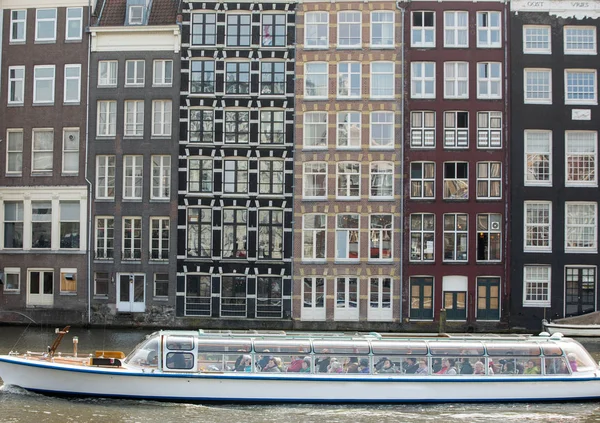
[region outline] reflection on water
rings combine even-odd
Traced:
[[[132,423],[201,422],[205,423],[240,422],[306,423],[339,422],[373,423],[426,422],[471,423],[490,422],[516,423],[527,422],[572,422],[583,423],[600,422],[600,403],[592,402],[583,403],[491,404],[460,404],[352,406],[330,405],[209,406],[194,404],[181,404],[144,401],[104,399],[63,399],[34,394],[17,388],[3,386],[0,390],[0,423],[33,423],[94,422],[111,423],[115,422]],[[72,336],[79,336],[78,350],[82,355],[98,349],[122,350],[127,353],[151,331],[145,330],[88,330],[75,328],[65,338],[59,351],[72,352]],[[54,339],[54,332],[48,329],[12,327],[0,327],[0,354],[12,350],[27,351],[44,350]],[[581,341],[596,358],[600,360],[600,340],[585,339]]]

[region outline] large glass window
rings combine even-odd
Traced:
[[[596,28],[592,26],[588,27],[584,26],[566,26],[563,28],[564,34],[564,54],[591,54],[595,55],[597,53]]]
[[[393,148],[394,144],[394,112],[372,112],[370,115],[371,122],[370,123],[370,148]]]
[[[211,94],[215,92],[215,62],[211,60],[191,60],[190,81],[190,94]]]
[[[247,313],[247,277],[244,275],[238,275],[234,276],[222,276],[221,287],[221,312],[220,310],[221,317],[246,317]]]
[[[523,54],[551,54],[551,29],[549,25],[523,25]]]
[[[410,144],[411,148],[434,148],[436,144],[435,130],[436,126],[435,117],[435,112],[431,111],[412,111],[410,114],[411,119],[410,134]]]
[[[96,159],[96,199],[114,199],[115,195],[115,167],[116,157],[113,155],[99,155]]]
[[[305,70],[304,75],[305,79],[304,94],[306,98],[327,98],[328,92],[328,63],[318,62],[310,62],[305,64]]]
[[[250,139],[249,110],[225,110],[225,116],[224,139],[226,144],[248,144]]]
[[[189,109],[189,129],[188,134],[190,143],[191,142],[212,143],[214,136],[214,111],[211,109]]]
[[[468,214],[454,213],[450,213],[448,214],[444,214],[444,226],[443,230],[444,234],[444,262],[451,261],[468,262]]]
[[[477,148],[502,148],[502,112],[477,112]]]
[[[173,60],[154,60],[153,65],[153,86],[171,86],[173,81]]]
[[[443,198],[449,200],[465,200],[469,198],[468,162],[446,162],[444,165],[444,193]]]
[[[33,129],[32,152],[32,172],[51,172],[53,169],[53,152],[54,132],[51,130],[45,130]]]
[[[261,61],[261,95],[284,95],[286,91],[286,87],[285,62],[277,62]]]
[[[21,174],[23,165],[23,129],[11,129],[7,131],[7,144],[6,173],[9,174]]]
[[[552,186],[552,131],[526,130],[524,134],[525,166],[524,185],[543,185]]]
[[[265,259],[281,260],[283,257],[283,210],[259,209],[258,212],[258,259]]]
[[[186,274],[185,289],[185,303],[184,316],[211,316],[211,275],[204,275]]]
[[[285,47],[287,43],[286,38],[287,38],[286,23],[287,14],[262,14],[261,46],[266,47]]]
[[[524,229],[525,236],[524,245],[524,251],[541,251],[550,252],[552,248],[551,236],[552,232],[551,207],[551,202],[542,202],[526,201],[524,204],[524,212],[525,216]]]
[[[360,98],[361,92],[361,64],[356,62],[342,62],[338,64],[337,93],[338,98]]]
[[[124,136],[139,137],[143,136],[144,122],[144,100],[126,100],[124,105],[125,109],[125,123]]]
[[[123,260],[141,260],[141,252],[142,234],[141,217],[124,217],[123,220],[122,255]]]
[[[337,198],[353,198],[358,199],[360,196],[360,175],[361,177],[360,163],[356,162],[343,162],[337,164],[337,174],[336,178]]]
[[[309,162],[303,164],[303,199],[326,199],[327,195],[327,162]]]
[[[478,88],[477,95],[479,99],[502,99],[502,76],[501,63],[497,62],[481,62],[477,63],[478,75],[478,79],[477,84]]]
[[[435,12],[431,11],[412,11],[411,32],[411,47],[435,47]]]
[[[338,48],[342,47],[345,48],[353,47],[360,48],[361,46],[361,35],[362,29],[361,25],[362,21],[361,16],[361,12],[347,11],[338,12]]]
[[[227,62],[225,65],[226,72],[225,91],[226,94],[231,94],[235,95],[242,94],[248,94],[250,89],[250,62]]]
[[[469,40],[468,36],[469,32],[468,23],[468,12],[464,11],[446,11],[444,14],[444,47],[465,48],[469,46]]]
[[[468,62],[444,62],[444,98],[451,99],[467,99],[469,96],[469,92],[468,88],[469,84],[469,73]]]
[[[329,12],[307,12],[305,15],[305,48],[327,48],[329,41]]]
[[[223,241],[222,258],[247,258],[247,209],[224,208],[223,211]]]
[[[113,259],[114,255],[114,217],[107,217],[97,216],[95,222],[95,259]]]
[[[25,66],[10,66],[8,69],[8,104],[23,104],[24,100],[25,72]]]
[[[565,186],[597,186],[597,158],[598,154],[597,147],[597,133],[594,131],[567,131],[565,134],[565,141],[566,177]]]
[[[346,260],[358,260],[360,257],[359,253],[360,237],[360,216],[357,214],[338,214],[336,217],[336,250],[335,259]]]
[[[534,104],[552,104],[552,73],[551,69],[524,69],[524,102]]]
[[[501,47],[501,12],[495,11],[487,11],[483,12],[477,12],[477,47],[482,48],[494,48]]]
[[[305,214],[303,217],[302,248],[302,260],[318,260],[325,259],[326,255],[327,214]]]
[[[54,103],[55,81],[55,65],[38,65],[34,67],[34,76],[33,99],[33,104],[49,104]]]
[[[390,214],[375,214],[369,216],[369,260],[388,260],[393,258],[393,216]]]
[[[596,70],[587,70],[567,69],[565,72],[565,104],[597,104],[597,75]]]
[[[355,277],[337,277],[335,280],[335,295],[336,303],[334,311],[334,318],[337,320],[358,320],[359,316],[359,278]]]
[[[256,318],[274,318],[281,319],[283,315],[283,281],[281,277],[275,277],[271,276],[267,277],[261,276],[257,276],[256,293],[257,296],[256,301]]]
[[[357,112],[342,112],[337,114],[337,146],[343,148],[359,148],[361,145],[361,113]]]
[[[47,249],[51,248],[52,242],[52,203],[49,201],[31,201],[32,212],[31,235],[32,249]]]
[[[117,73],[118,67],[118,61],[108,61],[102,60],[98,62],[98,87],[117,86],[118,77]]]
[[[187,227],[187,257],[194,257],[209,258],[213,256],[212,242],[212,212],[210,208],[188,208]]]
[[[502,215],[498,214],[477,214],[477,253],[476,257],[477,261],[493,262],[497,262],[501,260],[502,242]]]
[[[477,199],[502,199],[502,162],[477,162]]]
[[[410,199],[435,199],[435,162],[410,162]]]
[[[435,215],[427,213],[410,214],[410,235],[411,239],[410,250],[410,261],[425,262],[433,262],[435,255]]]
[[[63,101],[66,103],[80,103],[81,79],[81,64],[67,64],[64,68],[64,97]]]
[[[469,144],[469,116],[467,111],[451,111],[449,112],[444,112],[444,147],[451,148],[468,148]]]
[[[134,199],[139,200],[142,198],[143,176],[143,156],[139,155],[126,155],[123,159],[123,199]]]
[[[23,249],[24,224],[24,209],[23,202],[19,201],[4,201],[4,248]]]
[[[10,10],[10,43],[21,43],[26,41],[26,26],[27,10]]]
[[[435,62],[411,62],[411,98],[435,98],[435,81],[436,77],[435,72]]]
[[[152,136],[169,137],[171,136],[172,117],[172,100],[154,100],[152,103],[153,108],[152,125]]]
[[[213,193],[213,158],[188,158],[188,164],[189,169],[188,174],[188,192],[193,193]]]
[[[152,217],[150,220],[150,260],[168,260],[169,256],[170,238],[170,221],[168,217]]]
[[[97,136],[100,137],[114,137],[116,134],[116,124],[117,102],[112,100],[99,100],[97,103]]]
[[[192,13],[191,18],[191,45],[216,45],[216,13]]]
[[[60,249],[78,249],[80,246],[80,235],[81,231],[80,224],[80,205],[79,201],[60,201]]]
[[[261,159],[259,162],[259,194],[266,195],[266,194],[281,195],[284,193],[284,161],[280,159]]]
[[[370,165],[370,190],[369,194],[370,198],[379,200],[384,199],[393,199],[394,191],[394,164],[391,162],[372,162]]]
[[[126,60],[125,65],[126,69],[125,78],[125,86],[143,86],[145,82],[145,60]]]
[[[597,252],[597,202],[565,202],[565,252]]]
[[[273,144],[282,145],[285,140],[285,110],[260,110],[260,144]]]
[[[371,74],[370,78],[371,86],[370,92],[371,98],[393,98],[395,94],[394,79],[394,62],[371,62]]]
[[[551,266],[546,266],[529,265],[524,266],[523,295],[523,307],[550,307],[551,303],[550,290],[550,286]]]
[[[390,11],[375,11],[371,13],[371,46],[376,48],[393,47],[394,43],[394,12]]]
[[[56,7],[51,9],[36,9],[36,15],[35,42],[46,42],[55,41],[56,39],[57,11]]]
[[[226,159],[224,162],[223,189],[223,193],[236,194],[244,194],[248,193],[248,160]]]
[[[304,114],[303,137],[303,143],[305,148],[316,147],[327,147],[328,139],[327,135],[328,131],[328,116],[326,112],[308,112]]]
[[[151,159],[152,161],[151,199],[157,199],[168,200],[170,197],[171,171],[171,156],[167,155],[153,155]]]
[[[226,20],[227,24],[226,33],[227,46],[237,46],[239,47],[250,46],[251,42],[251,14],[228,14]]]

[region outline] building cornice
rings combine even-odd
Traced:
[[[92,9],[95,8],[96,0],[55,0],[51,1],[45,0],[0,0],[0,9],[17,9],[40,8],[76,7],[84,7],[91,6]]]
[[[91,52],[112,51],[172,51],[176,53],[180,51],[181,42],[180,37],[181,33],[179,25],[176,24],[172,25],[130,26],[96,26],[90,28],[92,38],[91,43]]]
[[[592,18],[596,19],[600,18],[600,2],[588,0],[579,1],[549,0],[512,0],[510,6],[511,12],[534,12],[545,13],[563,18],[577,18],[575,19]]]

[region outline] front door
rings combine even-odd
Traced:
[[[138,274],[122,273],[124,274],[119,274],[117,288],[117,312],[145,312],[145,274]]]
[[[596,285],[596,267],[566,267],[565,281],[566,285],[565,310],[566,316],[580,315],[588,312],[595,311]]]
[[[30,270],[28,273],[28,280],[27,303],[28,306],[45,306],[52,307],[54,302],[53,281],[54,271],[50,268],[45,270]]]
[[[499,278],[477,278],[477,320],[500,320],[500,299],[499,295],[500,291],[500,282]]]
[[[459,320],[463,321],[466,320],[466,291],[444,291],[444,307],[447,313],[447,320]]]
[[[433,320],[433,278],[427,277],[410,277],[410,284],[411,295],[410,300],[410,318],[418,320]]]

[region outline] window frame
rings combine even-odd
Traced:
[[[393,99],[395,96],[395,82],[394,78],[395,72],[395,66],[394,62],[384,61],[375,61],[370,63],[370,99]],[[382,82],[384,77],[387,82],[388,88],[375,88],[375,82]],[[380,71],[373,69],[377,66],[382,66],[386,65],[391,68],[386,71]]]
[[[25,80],[26,74],[25,66],[8,66],[8,93],[7,97],[8,105],[24,105],[25,84]],[[17,70],[21,72],[21,76],[15,76],[11,76],[11,72],[16,74]],[[18,88],[20,84],[20,90]],[[20,100],[17,98],[20,97]]]
[[[502,215],[499,213],[479,213],[476,215],[477,227],[476,256],[476,262],[481,263],[498,263],[502,261],[503,238],[502,227]],[[480,260],[480,255],[481,249],[486,257]],[[491,238],[495,235],[499,237],[496,242]],[[486,248],[480,248],[480,243],[484,243],[483,247],[488,247]],[[494,249],[498,255],[494,257]],[[496,249],[493,248],[493,244],[496,244]]]
[[[434,200],[436,197],[436,161],[410,161],[410,200]],[[433,175],[429,177],[430,172],[426,172],[425,166],[428,168],[433,168]],[[418,173],[417,165],[420,165],[420,172]],[[420,187],[417,193],[413,188],[415,188]],[[426,192],[431,192],[431,195],[426,195]],[[414,183],[418,183],[418,185],[413,186]],[[430,186],[430,190],[426,188]],[[414,195],[419,193],[421,195]]]
[[[144,22],[145,7],[142,5],[130,5],[129,4],[127,16],[128,14],[128,25],[142,25]],[[139,17],[135,14],[140,13]]]
[[[563,28],[563,39],[564,55],[597,55],[597,31],[595,26],[579,25],[564,25]],[[591,36],[588,36],[593,43],[593,48],[583,49],[569,48],[569,36],[568,32],[571,30],[577,30],[581,31],[586,30],[591,30],[592,32]],[[579,33],[578,36],[580,38],[583,36]]]
[[[250,84],[251,86],[251,65],[250,61],[244,61],[237,60],[233,61],[225,61],[225,82],[224,86],[225,88],[224,95],[241,96],[249,95],[251,91]]]
[[[158,99],[152,101],[152,137],[161,138],[170,138],[172,134],[172,117],[173,109],[172,100],[168,99]]]
[[[377,10],[375,11],[371,11],[370,16],[370,47],[376,49],[393,48],[395,40],[395,13],[391,10]],[[384,28],[389,25],[391,25],[391,43],[383,43],[387,38],[383,35],[384,31],[385,33]],[[391,15],[391,21],[383,20],[383,16],[379,17],[382,20],[374,20],[374,16],[378,14],[383,15]],[[374,36],[375,29],[379,24],[381,27],[381,37],[376,37]],[[383,40],[379,43],[373,41],[379,39]]]
[[[186,257],[194,257],[208,259],[213,257],[213,235],[212,225],[213,219],[211,207],[189,207],[186,211],[186,225],[185,229],[186,243]]]
[[[171,87],[173,83],[174,69],[174,64],[173,60],[169,59],[154,59],[153,62],[153,86],[160,87]],[[169,63],[170,65],[170,78],[168,74]]]
[[[169,260],[170,242],[170,218],[162,216],[151,216],[149,220],[149,230],[150,234],[149,239],[149,261],[160,261],[164,262]]]
[[[360,260],[360,236],[360,215],[357,213],[340,213],[335,216],[336,227],[335,225],[335,261],[344,262],[356,262]],[[348,221],[348,224],[353,226],[344,226],[344,222],[340,219],[344,219],[344,216],[349,216],[345,219],[352,219],[352,221]],[[350,251],[354,249],[356,251]]]
[[[130,59],[125,61],[125,87],[143,87],[145,84],[145,59]],[[133,71],[133,77],[130,77],[130,72]]]
[[[304,97],[311,100],[322,99],[327,99],[329,94],[329,62],[323,62],[314,61],[304,63]],[[308,82],[312,78],[318,78],[318,82],[323,82],[321,80],[324,76],[324,84],[319,85],[315,84],[313,89],[314,95],[309,92]],[[308,68],[319,66],[320,67],[319,71],[312,71]]]
[[[348,200],[351,199],[355,200],[360,199],[361,191],[361,163],[354,161],[345,161],[343,162],[338,162],[336,166],[336,199]]]
[[[24,132],[22,128],[8,128],[6,138],[6,161],[5,174],[8,175],[16,175],[14,176],[22,175],[23,169],[24,138]],[[11,134],[20,134],[20,149],[14,149],[11,140]],[[10,161],[11,154],[17,156],[13,162],[16,165],[16,169],[11,169],[11,159]]]
[[[114,216],[95,216],[94,233],[94,260],[112,260],[114,259],[115,221]]]
[[[443,215],[444,223],[443,230],[444,246],[443,262],[460,262],[464,263],[468,262],[469,250],[469,214],[465,213],[446,213]],[[452,241],[452,257],[447,258],[446,248],[449,240]],[[458,218],[464,219],[466,230],[459,227]],[[453,223],[450,229],[447,225],[447,218],[452,217]],[[464,238],[465,249],[461,252],[460,249],[463,240]],[[448,235],[453,238],[447,238]]]
[[[502,16],[500,11],[479,11],[476,13],[477,25],[477,48],[500,48],[502,45]],[[492,14],[497,15],[498,21],[498,26],[492,26],[491,23],[492,18],[491,17]],[[483,26],[480,20],[480,17],[486,15],[487,15],[487,25]],[[485,43],[481,42],[480,37],[482,33],[485,33],[488,41]],[[497,41],[496,42],[492,41],[492,36],[494,32],[498,32]]]
[[[443,36],[444,42],[443,44],[444,48],[469,48],[469,12],[464,10],[445,10],[443,18],[444,31]],[[466,15],[465,25],[459,25],[457,17]],[[447,16],[453,16],[454,22],[453,26],[447,23]],[[459,43],[460,35],[463,34],[466,42],[462,43]],[[452,33],[452,39],[450,43],[448,36]]]
[[[470,195],[469,176],[469,162],[459,161],[447,161],[443,163],[443,200],[455,201],[468,200]],[[453,183],[457,183],[456,188],[456,194],[451,194],[450,188]],[[462,169],[458,167],[466,169],[466,177],[459,177],[459,173],[462,174]],[[447,175],[447,172],[451,171],[451,165],[454,169],[454,177]],[[466,193],[464,193],[465,189],[465,183],[466,185]],[[463,191],[462,195],[459,194]]]
[[[503,113],[500,111],[477,111],[477,149],[501,149],[503,142]],[[482,118],[485,123],[485,126],[481,126]]]
[[[188,122],[188,129],[187,134],[189,143],[214,143],[214,137],[215,121],[214,117],[215,111],[211,108],[189,108],[188,111],[189,115]],[[208,123],[208,127],[204,125]],[[194,129],[198,127],[198,131]],[[206,118],[210,115],[209,119]]]
[[[97,114],[96,135],[97,137],[112,138],[116,137],[117,100],[97,100]],[[105,115],[106,122],[102,123],[101,115]],[[105,108],[104,113],[101,109]]]
[[[524,177],[524,186],[552,186],[553,182],[553,163],[552,130],[525,130],[523,139],[524,143],[524,168],[525,172]],[[537,175],[539,173],[533,173],[529,171],[532,166],[535,167],[535,163],[547,163],[547,167],[540,167],[540,169],[548,168],[548,178],[543,180],[537,179],[529,179],[530,173]],[[547,142],[548,146],[547,151],[531,151],[529,144],[536,142],[538,143]],[[547,140],[540,140],[542,139],[532,140],[528,138],[530,134],[548,135]],[[547,154],[548,158],[544,161],[540,160],[534,161],[528,157],[530,155],[536,155],[538,156]]]
[[[326,200],[328,193],[328,166],[326,161],[311,161],[303,163],[303,183],[302,196],[303,200]],[[309,195],[309,192],[320,192],[322,189],[323,195]],[[309,189],[309,180],[313,180],[313,187]],[[322,182],[322,184],[318,186],[318,182]]]
[[[336,129],[336,149],[360,149],[362,145],[362,116],[361,112],[347,111],[338,112],[336,116],[337,120]]]
[[[50,105],[54,104],[55,100],[56,66],[54,65],[35,65],[34,68],[33,100],[33,104]],[[39,90],[38,85],[44,81],[51,81],[51,99],[47,100],[42,100],[38,99]],[[43,77],[36,75],[37,71],[41,71],[44,70],[52,70],[52,77],[47,76]]]
[[[58,215],[59,237],[58,239],[59,243],[59,248],[62,250],[80,250],[80,240],[82,233],[82,226],[80,217],[81,215],[81,206],[80,201],[76,200],[59,200]],[[69,218],[68,213],[68,205],[76,206],[77,212],[75,217]],[[68,235],[74,235],[72,238],[68,237]],[[73,230],[78,231],[74,234],[73,234]],[[65,215],[62,214],[64,210]]]
[[[21,269],[18,267],[7,267],[3,268],[5,279],[3,287],[3,292],[7,293],[19,293],[21,286]],[[9,275],[16,275],[16,287],[12,287],[12,281],[10,281]]]
[[[551,278],[552,270],[550,265],[524,265],[523,270],[523,297],[522,307],[542,307],[546,308],[551,306]],[[532,274],[528,279],[527,270],[531,268],[543,268],[547,270],[547,278],[541,279],[531,279]],[[529,292],[536,288],[531,286],[535,283],[539,285],[538,290],[546,291],[536,294],[543,298],[539,300],[531,299],[529,297],[534,294]]]
[[[151,183],[150,196],[151,200],[169,200],[171,191],[171,155],[151,155]]]
[[[444,148],[453,149],[465,149],[469,148],[469,141],[470,137],[469,135],[470,117],[468,111],[460,110],[447,110],[443,112]],[[467,127],[459,126],[463,124],[462,120],[466,120]],[[449,120],[451,118],[453,126],[448,126]]]
[[[247,260],[249,251],[248,246],[248,210],[244,208],[234,207],[223,207],[222,234],[222,242],[221,257],[224,259],[238,259]],[[226,237],[230,231],[232,235],[231,242],[231,249],[227,249]],[[228,212],[232,212],[230,217]]]
[[[36,43],[39,42],[56,42],[57,34],[57,19],[58,17],[57,8],[37,8],[36,11],[35,37],[34,39]],[[40,28],[40,23],[51,22],[53,23],[53,37],[47,37],[43,38],[39,36]],[[40,18],[39,16],[41,11],[53,11],[55,15],[51,18]]]
[[[312,111],[303,113],[303,149],[328,149],[329,121],[329,114],[325,111]],[[321,128],[321,133],[324,134],[324,137],[308,137],[309,132],[317,133],[319,128]],[[322,140],[321,144],[315,143],[308,144],[306,139],[316,139],[317,141]],[[310,131],[306,129],[310,126],[317,126]],[[315,119],[321,119],[324,115],[325,121],[315,121]],[[337,138],[337,130],[336,132],[336,140]],[[310,119],[306,118],[310,117]]]
[[[416,61],[411,63],[411,72],[410,76],[411,90],[410,97],[414,99],[436,99],[436,63],[431,61]],[[427,67],[430,66],[432,71],[431,76],[427,76]],[[415,76],[415,70],[418,66],[420,75],[419,77]],[[431,84],[432,88],[431,93],[427,89],[427,84]],[[417,91],[417,84],[421,85],[421,89]]]
[[[338,11],[337,16],[337,40],[336,49],[353,49],[362,47],[362,11],[344,10],[342,11]],[[347,28],[348,36],[346,37],[342,37],[342,32]],[[351,33],[356,30],[356,26],[358,26],[358,37]],[[350,17],[354,18],[358,17],[358,22],[354,20],[349,20]],[[357,42],[353,40],[359,38]],[[348,40],[343,42],[341,41],[347,39]],[[344,16],[345,20],[342,19]]]
[[[246,158],[232,157],[223,158],[223,172],[222,193],[230,195],[248,195],[249,191],[249,162]]]
[[[369,115],[369,130],[370,134],[369,139],[370,143],[369,148],[374,149],[393,149],[395,145],[395,113],[391,111],[383,111],[372,111]],[[389,136],[385,137],[389,132]]]
[[[59,289],[60,295],[77,295],[77,268],[60,268],[60,276]]]
[[[285,144],[286,126],[286,113],[284,109],[274,109],[262,108],[259,112],[259,144],[264,145],[282,146]]]
[[[274,208],[265,207],[257,209],[257,260],[275,260],[279,261],[284,259],[284,210],[281,208]]]
[[[144,174],[143,170],[144,166],[144,156],[140,155],[123,155],[123,175],[122,198],[124,200],[140,201],[143,197],[143,186]]]
[[[411,213],[409,220],[410,251],[409,262],[431,263],[435,263],[435,249],[436,227],[436,217],[434,213]],[[430,241],[432,244],[430,249],[427,245]],[[418,241],[415,246],[414,241]],[[413,221],[413,216],[416,219]],[[428,222],[425,222],[426,218]]]
[[[597,69],[565,69],[564,72],[565,105],[598,105],[598,90]],[[570,90],[569,79],[569,74],[589,75],[593,75],[593,98],[581,99],[570,99],[569,88]],[[589,90],[586,95],[592,94]]]
[[[193,194],[212,194],[214,189],[214,162],[212,157],[202,156],[195,156],[193,157],[189,157],[187,161],[188,166],[187,177],[187,192]],[[198,174],[197,178],[195,177],[194,173]]]
[[[227,145],[248,145],[250,142],[250,109],[237,109],[239,108],[229,109],[224,109],[223,130],[223,142]]]
[[[37,174],[44,173],[42,174],[52,173],[54,168],[53,164],[54,156],[54,128],[32,128],[31,149],[31,174]],[[36,141],[36,133],[48,133],[52,135],[52,144],[49,149],[40,149],[35,147]],[[36,155],[38,156],[42,155],[50,157],[49,164],[50,162],[50,168],[36,168]]]
[[[444,99],[469,99],[469,63],[461,61],[451,61],[449,62],[444,62]],[[466,76],[460,76],[460,73],[466,71]],[[451,72],[453,75],[449,75]],[[454,93],[450,93],[451,90]]]
[[[598,203],[594,201],[565,201],[565,216],[564,223],[565,227],[564,238],[564,253],[598,253]],[[584,215],[586,223],[579,223],[583,219],[580,214],[576,216],[577,222],[571,222],[570,219],[571,216],[570,209],[587,207],[593,212],[589,215]],[[580,246],[576,244],[586,244],[585,235],[589,237],[590,233],[592,234],[591,246]],[[575,232],[576,239],[571,235]],[[576,246],[569,242],[575,241]],[[587,220],[591,218],[593,220],[591,223]],[[581,238],[583,234],[584,239]]]
[[[287,43],[287,15],[282,13],[261,13],[261,46],[271,48],[286,47]],[[273,28],[270,36],[271,40],[270,44],[264,41],[270,37],[265,33],[265,29],[269,26]],[[272,18],[271,23],[265,23],[265,18],[270,17]],[[283,18],[283,24],[276,21],[279,17]],[[283,33],[278,33],[277,29],[283,27]]]
[[[122,261],[141,261],[142,255],[142,242],[143,238],[142,233],[142,216],[122,216],[122,240],[121,238],[122,245]]]
[[[393,260],[394,256],[394,221],[393,214],[388,213],[369,214],[369,247],[368,260],[376,262],[387,262]],[[378,217],[381,223],[376,222]],[[375,248],[377,257],[374,257]],[[386,221],[382,219],[389,219],[389,222]],[[387,255],[386,252],[386,243],[387,245]]]
[[[81,64],[64,64],[64,81],[63,98],[63,102],[67,104],[79,104],[81,100],[81,81],[82,73],[81,75],[82,68]],[[69,81],[76,81],[76,94],[76,98],[72,99],[68,99]],[[77,73],[76,77],[67,75],[69,69],[77,69]]]
[[[25,224],[25,206],[24,201],[14,201],[4,200],[2,207],[2,214],[3,218],[2,227],[3,231],[2,244],[2,248],[6,250],[11,250],[24,249],[25,245],[24,240],[25,231],[28,229]],[[13,208],[14,217],[9,216],[9,208]],[[27,223],[31,226],[31,221]]]
[[[217,20],[216,13],[211,13],[207,11],[191,12],[190,23],[190,44],[193,46],[213,46],[217,44]],[[194,28],[199,26],[203,28],[201,34],[195,34]],[[202,22],[194,22],[195,18],[199,16],[203,16]],[[212,22],[207,22],[206,17],[208,16],[212,16]],[[202,42],[198,43],[195,42],[199,36]],[[210,33],[206,29],[214,29]],[[212,37],[213,42],[210,42],[210,37]]]
[[[63,130],[62,157],[62,174],[73,175],[78,175],[79,171],[80,140],[81,138],[80,127],[73,127],[69,128],[65,127]],[[77,141],[75,144],[77,148],[68,148],[67,143],[67,135],[69,132],[73,133],[77,132]],[[71,170],[64,165],[67,163],[67,156],[75,156],[77,160],[77,165],[74,170]]]
[[[27,35],[27,9],[11,9],[10,12],[10,22],[9,41],[12,45],[12,43],[25,43]],[[22,38],[13,37],[15,30],[15,24],[17,27],[17,34],[19,33],[18,28],[21,23],[22,25],[22,31],[23,35]],[[17,15],[15,18],[15,13],[18,13],[23,11],[24,15],[21,19]]]
[[[436,111],[426,110],[415,110],[410,112],[410,148],[429,149],[434,149],[436,146]],[[418,133],[422,134],[420,138],[421,142],[419,143],[416,142],[417,139],[416,134]],[[432,120],[433,126],[427,126],[428,120]],[[415,125],[416,121],[420,120],[420,125]],[[417,119],[415,118],[421,116]]]
[[[581,131],[567,130],[565,133],[565,137],[564,141],[565,145],[565,187],[580,187],[585,186],[598,187],[598,135],[597,131]],[[592,135],[593,152],[587,152],[581,151],[581,144],[578,146],[570,146],[571,142],[576,142],[589,141],[591,140],[573,139],[569,137],[573,135]],[[575,170],[586,168],[587,163],[588,174],[593,174],[593,179],[589,180],[581,179],[572,179],[571,175],[575,173]],[[579,156],[581,161],[583,162],[583,166],[575,167],[571,165],[569,159],[574,156]],[[592,157],[593,163],[591,167],[589,167],[590,159],[580,158],[583,156]],[[568,148],[573,147],[575,151],[570,152]]]
[[[95,200],[112,200],[114,201],[116,193],[116,155],[96,155],[96,178]],[[101,178],[106,182],[101,183]],[[112,195],[110,195],[111,189],[112,191]]]
[[[487,200],[502,200],[502,162],[496,161],[481,161],[476,163],[476,181],[477,185],[476,192],[476,199]],[[482,184],[486,187],[485,191],[488,195],[480,195],[480,187]],[[500,172],[498,176],[492,171],[494,167],[499,167]],[[498,195],[493,195],[494,191],[493,185],[497,185]],[[481,175],[482,166],[485,166],[486,175]]]
[[[339,62],[337,65],[337,99],[360,99],[362,94],[362,64],[359,62]]]
[[[436,44],[436,15],[435,11],[427,10],[422,10],[420,11],[411,11],[411,47],[426,48],[435,48]],[[430,42],[425,41],[419,42],[415,42],[415,31],[419,31],[422,40],[426,40],[428,31],[426,28],[433,28],[430,30],[428,30],[433,32],[432,41]],[[425,26],[425,14],[429,14],[429,12],[432,16],[432,26]],[[415,14],[421,14],[421,21],[423,25],[419,26],[415,26],[414,21]]]
[[[551,29],[550,25],[523,25],[523,54],[552,54],[552,46]],[[528,40],[529,34],[528,36],[527,30],[536,30],[541,32],[536,35],[538,37],[542,37],[546,36],[548,40],[548,48],[527,47],[528,42],[533,43],[533,40]],[[548,33],[545,35],[540,33],[543,31]],[[533,36],[533,34],[530,35]]]
[[[369,199],[376,200],[393,200],[395,187],[394,184],[394,163],[385,161],[374,161],[369,164]],[[378,178],[382,182],[375,187],[375,183]]]
[[[260,95],[265,96],[284,96],[286,93],[287,78],[286,71],[286,63],[282,61],[270,61],[266,60],[260,62]],[[265,69],[266,65],[270,65],[270,69]]]
[[[66,18],[65,29],[65,40],[70,41],[78,41],[82,40],[83,16],[83,7],[67,7],[65,14]],[[79,24],[78,25],[77,32],[75,36],[69,36],[69,23],[75,21]],[[70,17],[69,14],[70,11],[75,11],[75,10],[79,11],[79,17]]]
[[[327,49],[329,46],[329,12],[312,11],[314,12],[306,12],[304,16],[304,49]],[[325,39],[323,43],[321,39],[322,36],[319,37],[319,29],[322,30],[324,25],[325,29]],[[309,37],[311,26],[316,27],[312,30],[316,33],[316,37]],[[325,18],[325,21],[318,21],[311,19],[318,16],[320,19]]]
[[[523,209],[523,252],[537,252],[552,253],[552,236],[553,232],[552,223],[552,201],[525,201]],[[529,221],[529,209],[533,209],[532,210],[531,216],[536,218],[535,221]],[[536,238],[530,237],[530,231]],[[547,239],[544,241],[544,234]],[[536,206],[536,211],[532,208]],[[534,245],[538,243],[542,245]],[[533,212],[537,213],[534,216]],[[540,217],[540,212],[543,213]],[[538,230],[540,231],[538,235]]]
[[[313,262],[317,261],[321,262],[325,262],[327,258],[327,213],[307,213],[302,216],[302,253],[301,260],[304,262]],[[309,248],[314,253],[310,254],[307,254],[307,248]]]
[[[258,195],[280,196],[285,194],[285,162],[283,158],[260,158],[258,164]]]
[[[191,60],[190,63],[189,91],[190,95],[213,95],[215,92],[215,84],[216,80],[215,73],[216,68],[214,60]],[[206,69],[208,63],[210,63],[212,69]],[[196,90],[194,86],[199,86],[201,90]],[[197,75],[199,75],[200,79],[195,79]],[[199,67],[201,69],[195,69],[195,67]]]
[[[145,113],[145,104],[144,100],[124,100],[124,132],[123,136],[126,138],[132,137],[133,138],[138,138],[143,137],[144,133]]]
[[[98,88],[109,87],[116,87],[118,84],[118,60],[98,60],[98,81],[97,86]],[[102,76],[103,73],[102,68],[105,67],[106,78]]]
[[[168,295],[169,287],[169,274],[161,272],[153,272],[154,279],[153,286],[153,296],[158,299],[158,298],[163,299],[168,299],[169,293]]]
[[[524,90],[524,104],[552,104],[553,99],[552,86],[552,69],[546,68],[524,68],[523,86]],[[538,75],[538,78],[530,83],[529,75]],[[540,81],[542,75],[546,76],[548,81],[547,85],[544,85],[544,81]],[[542,97],[539,95],[543,95],[547,93],[547,96]],[[532,96],[532,94],[537,94],[537,96]]]
[[[477,98],[486,100],[503,99],[502,86],[502,63],[490,61],[491,62],[477,62]],[[491,76],[494,70],[493,67],[498,71],[499,76],[497,77]],[[494,84],[498,85],[497,95],[495,94],[493,88]],[[482,93],[482,84],[485,84],[487,93]],[[481,76],[482,69],[485,70],[485,75]]]
[[[226,15],[225,38],[227,47],[250,47],[252,44],[252,15],[249,13],[228,13]],[[236,27],[235,34],[230,33],[230,24]],[[247,18],[248,22],[242,22],[242,18]],[[245,28],[247,31],[247,35],[246,32],[241,30]],[[235,22],[229,20],[235,19]],[[247,37],[247,43],[244,41]]]

